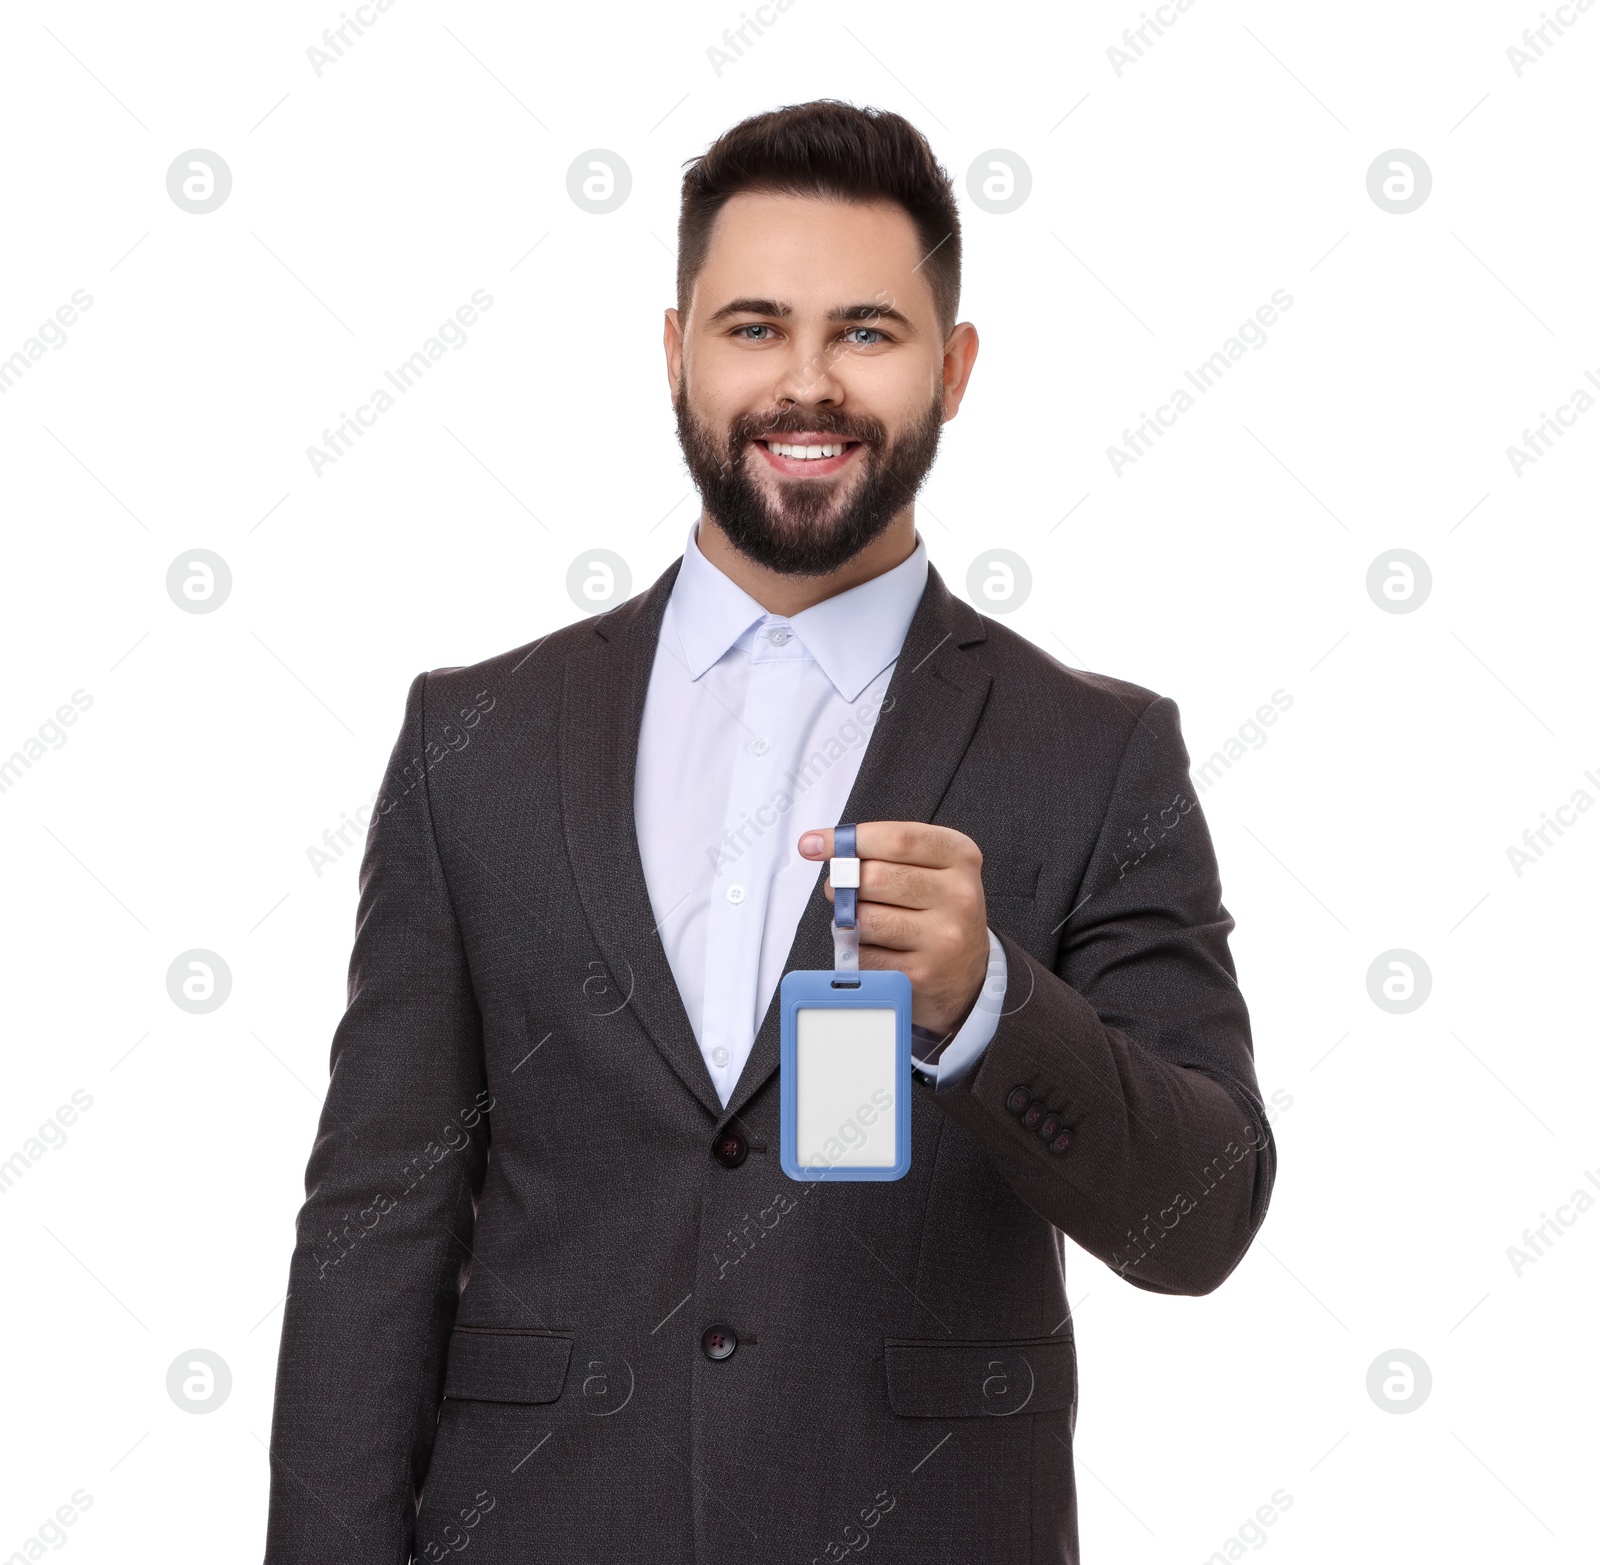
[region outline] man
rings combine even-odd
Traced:
[[[268,1565],[403,1565],[406,1560],[704,1562],[843,1560],[1068,1562],[1079,1558],[1071,1441],[1078,1385],[1060,1233],[1148,1291],[1200,1295],[1230,1274],[1263,1218],[1275,1170],[1213,857],[1172,701],[1129,683],[1068,669],[949,593],[914,529],[913,498],[974,368],[976,331],[956,321],[961,241],[951,185],[922,137],[902,118],[822,101],[755,117],[730,131],[687,171],[665,357],[681,442],[704,504],[679,561],[627,603],[486,662],[417,676],[366,847],[350,988],[291,1263],[273,1431]],[[777,985],[783,971],[832,966],[827,859],[838,822],[858,823],[860,964],[909,974],[917,1039],[910,1172],[895,1182],[790,1181],[780,1170]]]

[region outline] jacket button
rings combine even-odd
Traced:
[[[1048,1108],[1043,1100],[1035,1099],[1028,1104],[1021,1116],[1021,1121],[1024,1127],[1030,1130],[1037,1130]]]
[[[1013,1088],[1005,1100],[1007,1110],[1015,1115],[1021,1115],[1026,1108],[1030,1100],[1029,1090],[1024,1086],[1019,1085]]]
[[[737,1130],[730,1129],[723,1132],[716,1140],[713,1147],[713,1157],[723,1166],[731,1169],[740,1166],[746,1159],[749,1149],[747,1139]]]
[[[738,1340],[735,1332],[730,1326],[723,1324],[716,1324],[707,1328],[702,1336],[702,1348],[708,1359],[715,1361],[726,1359],[734,1353]]]
[[[1067,1152],[1072,1140],[1072,1133],[1067,1130],[1061,1130],[1049,1143],[1049,1151],[1054,1154],[1061,1154]]]
[[[1061,1126],[1061,1118],[1059,1114],[1052,1112],[1046,1114],[1039,1124],[1038,1133],[1044,1140],[1048,1141],[1055,1137]]]

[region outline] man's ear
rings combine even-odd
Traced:
[[[943,366],[944,418],[946,422],[956,416],[964,396],[977,355],[979,344],[976,329],[971,323],[962,322],[953,327],[945,346]]]
[[[675,308],[669,308],[665,311],[664,334],[663,341],[669,385],[669,394],[675,403],[677,387],[681,377],[683,350],[683,339],[679,311]]]

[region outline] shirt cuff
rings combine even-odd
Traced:
[[[996,1031],[1007,986],[1007,964],[1003,946],[991,928],[988,932],[989,957],[986,977],[978,998],[960,1029],[940,1048],[936,1037],[926,1029],[913,1026],[913,1068],[937,1089],[944,1089],[954,1084],[973,1069]]]

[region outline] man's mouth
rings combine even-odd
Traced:
[[[821,433],[800,432],[782,437],[765,437],[753,442],[773,469],[784,476],[808,478],[826,476],[839,471],[850,461],[861,442],[831,437]]]

